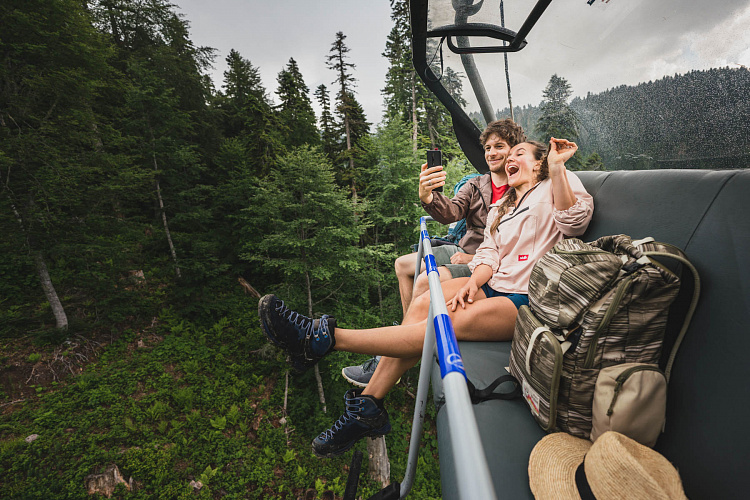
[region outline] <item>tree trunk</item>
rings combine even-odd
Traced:
[[[345,110],[344,118],[347,148],[349,159],[349,165],[351,176],[351,184],[352,198],[356,206],[357,196],[355,177],[355,168],[354,161],[351,150],[352,150],[351,137],[350,126],[348,112]]]
[[[369,460],[368,474],[372,480],[380,483],[384,488],[390,484],[390,465],[387,452],[385,436],[380,436],[376,438],[367,438],[367,448]]]
[[[169,228],[161,191],[159,179],[155,177],[155,187],[159,205],[160,211],[165,232],[172,258],[174,262],[176,277],[181,279],[181,271],[177,261],[176,251],[173,242]],[[149,131],[152,143],[152,159],[155,172],[158,172],[158,165],[155,150],[154,142],[155,140],[153,132],[149,125]]]
[[[437,148],[436,144],[435,133],[435,132],[434,128],[430,119],[429,113],[425,113],[425,118],[428,131],[431,145],[432,150]]]
[[[418,127],[417,113],[416,90],[416,72],[412,70],[411,75],[411,82],[412,104],[412,145],[413,151],[417,151]]]
[[[380,315],[380,322],[383,326],[385,322],[384,317],[383,296],[382,291],[382,279],[378,278],[377,286],[378,298],[379,309]],[[377,226],[375,229],[375,246],[377,247],[379,243],[379,232]]]
[[[68,326],[68,321],[67,316],[51,280],[47,266],[41,251],[36,251],[32,249],[32,238],[24,225],[22,216],[17,209],[12,199],[8,195],[11,207],[25,237],[27,246],[34,259],[35,265],[41,286],[49,303],[55,319],[57,328],[63,330],[67,330]],[[29,202],[33,205],[33,201]]]
[[[56,328],[63,330],[67,330],[68,326],[68,319],[51,280],[43,255],[40,251],[35,251],[34,256],[35,264],[42,288],[51,307],[56,323]]]
[[[174,261],[176,277],[181,279],[181,271],[177,261],[176,251],[173,242],[169,228],[167,218],[161,193],[159,180],[156,178],[155,183],[156,191],[160,209],[163,225],[173,261]],[[154,165],[156,171],[156,159],[154,156]]]
[[[323,384],[319,369],[317,362],[314,367],[314,372],[318,388],[319,398],[324,413],[327,413],[327,410],[325,397]],[[312,318],[313,314],[312,305],[311,282],[309,272],[306,271],[305,274],[306,285],[308,305],[308,317]]]

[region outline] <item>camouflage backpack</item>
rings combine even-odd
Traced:
[[[669,308],[679,291],[680,281],[677,275],[655,260],[654,257],[672,257],[691,270],[696,283],[692,306],[672,351],[664,374],[667,380],[676,351],[686,330],[697,299],[698,288],[697,273],[682,251],[671,245],[655,242],[650,238],[634,242],[627,235],[606,236],[588,244],[576,238],[563,240],[540,259],[533,269],[529,286],[530,307],[522,306],[519,310],[511,349],[510,372],[520,383],[523,396],[537,422],[546,431],[562,430],[582,438],[589,438],[592,426],[592,402],[598,375],[603,368],[626,363],[634,363],[648,370],[658,370]]]

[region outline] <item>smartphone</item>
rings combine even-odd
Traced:
[[[438,148],[433,150],[426,150],[428,168],[431,167],[442,165],[442,153]],[[443,192],[443,185],[434,189],[433,191]]]

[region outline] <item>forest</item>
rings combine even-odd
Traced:
[[[571,124],[568,130],[569,136],[578,138],[582,156],[597,153],[608,170],[680,168],[698,168],[709,169],[750,167],[750,141],[745,126],[750,120],[750,71],[745,67],[733,68],[725,67],[680,74],[633,86],[621,86],[596,94],[589,93],[584,97],[576,97],[568,101],[573,91],[567,83],[557,81],[555,87],[563,87]],[[528,130],[536,130],[539,120],[545,113],[545,101],[536,106],[513,107],[516,120]],[[510,109],[497,110],[498,116],[509,116]]]
[[[230,51],[221,83],[206,76],[216,56],[213,48],[193,45],[188,22],[167,0],[4,0],[0,6],[0,263],[0,494],[9,498],[88,498],[93,477],[115,469],[123,479],[111,492],[118,498],[341,498],[348,471],[348,457],[320,461],[310,452],[310,440],[339,414],[346,385],[340,375],[341,367],[362,362],[366,357],[340,354],[324,360],[317,371],[294,377],[280,352],[268,344],[258,324],[257,301],[262,294],[275,293],[308,315],[333,314],[341,327],[388,326],[402,317],[393,261],[417,241],[417,219],[424,213],[417,199],[417,174],[426,149],[440,147],[447,159],[448,187],[474,170],[459,150],[449,115],[413,73],[407,1],[391,0],[393,27],[382,48],[389,67],[382,86],[383,117],[367,117],[357,99],[357,55],[347,48],[345,32],[338,32],[319,61],[330,73],[330,85],[309,89],[292,54],[279,64],[276,88],[265,89],[251,55]],[[748,159],[748,140],[737,123],[748,123],[748,109],[728,109],[721,94],[709,102],[696,89],[720,81],[727,93],[748,95],[748,70],[721,69],[685,75],[571,100],[566,79],[554,75],[538,107],[517,108],[516,117],[531,134],[543,139],[561,128],[580,138],[584,154],[574,168],[619,168],[623,153],[649,156],[647,168],[680,167],[679,161],[718,155]],[[404,477],[417,374],[409,373],[390,397],[393,429],[387,440],[393,480]],[[414,493],[416,498],[441,498],[435,431],[428,417]],[[707,144],[692,140],[683,114],[703,112]],[[383,485],[363,476],[362,495],[372,494]],[[462,81],[457,74],[451,92],[460,96]]]

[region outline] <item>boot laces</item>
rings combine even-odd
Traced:
[[[328,320],[326,315],[319,320],[318,328],[314,329],[314,320],[289,309],[283,301],[279,300],[277,305],[276,310],[281,317],[291,323],[294,327],[305,335],[305,350],[306,352],[311,336],[318,340],[320,337],[321,332],[325,338],[328,336]],[[309,357],[307,351],[304,356]]]
[[[321,433],[321,437],[326,440],[333,439],[336,433],[342,429],[349,421],[358,419],[357,418],[356,414],[362,411],[364,407],[364,400],[361,398],[346,398],[345,402],[346,406],[344,414],[335,422],[331,428]]]

